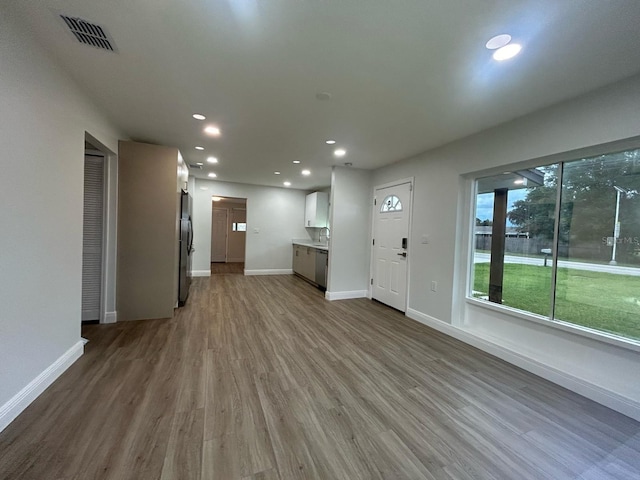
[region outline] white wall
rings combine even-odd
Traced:
[[[621,141],[640,134],[640,80],[639,76],[533,114],[376,171],[373,180],[375,185],[401,178],[415,176],[412,240],[413,246],[410,273],[409,306],[407,314],[502,356],[511,361],[635,417],[640,419],[640,385],[638,378],[640,355],[636,352],[574,334],[466,303],[465,288],[468,251],[468,224],[470,217],[469,182],[464,175],[494,168],[502,172],[502,166],[519,162],[538,163],[540,158],[558,159],[571,150],[595,148],[599,144]],[[429,285],[432,280],[438,281],[438,292],[430,292]],[[429,244],[420,244],[420,237],[425,234],[430,236]]]
[[[0,430],[83,351],[80,342],[84,140],[86,131],[112,151],[117,151],[118,133],[33,39],[28,30],[21,28],[22,22],[5,1],[0,18],[0,57],[3,63],[0,78],[0,139],[3,173],[0,177],[1,207],[0,212],[0,331]]]
[[[300,190],[196,179],[195,185],[193,218],[194,224],[194,244],[195,250],[192,267],[193,275],[208,275],[210,271],[211,251],[211,224],[212,196],[247,198],[247,225],[245,263],[246,274],[265,273],[288,273],[292,268],[292,238],[304,238],[308,236],[304,226],[304,219],[306,192]],[[256,228],[260,233],[254,233]]]
[[[373,196],[371,179],[372,175],[371,171],[337,166],[332,168],[332,180],[330,202],[330,219],[331,231],[329,261],[329,272],[326,298],[331,299],[354,298],[366,296],[369,284],[370,247],[371,229],[370,225]]]

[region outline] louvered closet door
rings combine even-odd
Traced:
[[[103,200],[104,166],[103,157],[85,155],[84,189],[83,250],[82,291],[82,321],[99,320],[100,316],[102,264],[103,216]]]

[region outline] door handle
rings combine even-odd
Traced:
[[[405,252],[400,253],[396,254],[399,256],[405,257],[405,258],[407,257],[407,253]]]

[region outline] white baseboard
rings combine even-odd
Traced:
[[[335,292],[325,291],[325,298],[330,301],[339,300],[351,299],[362,298],[367,298],[368,290],[358,290],[356,291],[341,291]]]
[[[211,271],[210,269],[208,270],[192,270],[191,272],[191,276],[194,277],[207,277],[211,276]]]
[[[105,312],[104,320],[103,323],[105,324],[109,324],[116,323],[117,321],[117,311],[113,311],[111,312]]]
[[[475,347],[563,387],[639,421],[640,421],[640,403],[565,372],[514,351],[496,343],[490,339],[481,337],[413,309],[407,309],[406,316],[443,333]]]
[[[244,275],[288,275],[293,274],[293,269],[264,269],[248,270],[244,269]]]
[[[23,411],[47,388],[83,354],[84,350],[84,342],[80,340],[68,350],[8,401],[4,405],[0,406],[0,432],[4,429]]]

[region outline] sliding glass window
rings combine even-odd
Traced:
[[[640,341],[640,150],[631,150],[480,178],[476,182],[476,193],[473,264],[470,296],[477,299],[503,305],[560,322],[564,322]]]

